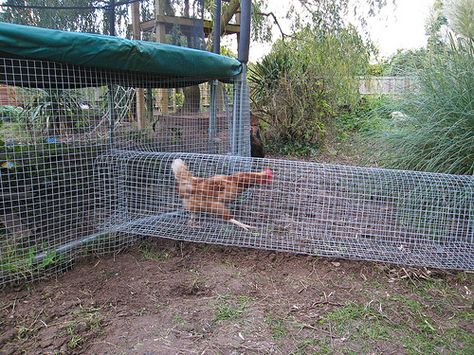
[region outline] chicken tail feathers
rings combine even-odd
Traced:
[[[190,171],[189,171],[187,166],[182,159],[175,159],[172,163],[172,169],[175,177],[178,183],[191,183],[192,181],[193,176]]]

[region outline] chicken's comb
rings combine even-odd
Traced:
[[[271,169],[269,168],[264,168],[264,171],[269,179],[272,179],[273,175],[273,173]]]

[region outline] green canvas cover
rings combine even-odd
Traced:
[[[105,70],[119,74],[126,72],[142,81],[147,79],[155,82],[155,86],[161,87],[174,86],[166,82],[172,80],[182,80],[186,85],[190,85],[214,79],[228,80],[242,72],[240,62],[232,58],[204,51],[157,43],[131,40],[110,36],[62,31],[0,22],[0,56],[4,58],[31,59],[91,68],[95,70]],[[91,83],[81,85],[81,81],[74,83],[74,77],[67,80],[73,82],[70,86],[90,86]],[[29,71],[20,68],[23,80],[28,80]]]

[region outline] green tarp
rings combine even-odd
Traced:
[[[112,72],[131,74],[142,81],[152,77],[162,83],[163,87],[172,85],[165,84],[166,80],[185,80],[190,84],[215,79],[229,79],[239,74],[241,70],[241,64],[235,59],[199,50],[151,42],[137,41],[102,35],[61,31],[35,27],[4,23],[0,23],[0,56],[5,58],[30,59],[73,65]],[[26,70],[22,69],[24,75]]]

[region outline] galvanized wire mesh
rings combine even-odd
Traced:
[[[231,152],[231,134],[234,92],[232,84],[218,83],[217,107],[214,118],[215,126],[211,136],[209,132],[210,121],[208,83],[199,84],[198,95],[188,95],[184,92],[189,81],[182,79],[145,78],[128,73],[118,73],[43,61],[9,58],[0,58],[0,188],[0,286],[24,278],[31,280],[67,269],[76,257],[90,252],[103,253],[117,250],[136,238],[99,229],[96,223],[116,213],[110,209],[113,196],[109,196],[110,189],[103,189],[97,183],[97,161],[114,149],[126,149],[130,151],[181,151],[205,153],[211,150],[216,153],[227,154]],[[144,88],[144,106],[139,117],[137,105],[137,87]],[[108,179],[101,174],[105,186],[110,186]],[[237,136],[245,136],[240,130]]]
[[[215,105],[210,105],[208,82],[200,83],[199,95],[194,87],[188,91],[190,80],[136,76],[132,73],[118,73],[48,62],[2,58],[0,62],[0,75],[2,107],[0,154],[0,286],[24,278],[31,280],[67,269],[76,257],[90,252],[99,253],[111,252],[132,242],[140,235],[304,253],[448,268],[473,269],[474,222],[473,177],[358,168],[287,161],[249,159],[249,145],[248,98],[245,77],[233,84],[220,83],[213,87]],[[235,190],[221,205],[210,210],[205,204],[217,202],[202,191],[179,196],[171,166],[175,158],[182,158],[194,175],[206,178],[219,174],[258,171],[267,165],[274,172],[271,183]],[[137,109],[136,88],[144,88],[144,107]],[[214,180],[212,192],[218,198],[227,185]],[[199,206],[183,209],[183,200],[192,196]],[[253,226],[248,232],[241,224]]]
[[[110,180],[114,190],[106,193],[114,198],[110,209],[116,213],[101,225],[104,230],[114,229],[123,232],[147,236],[157,236],[180,240],[242,246],[326,256],[351,258],[444,268],[474,269],[474,177],[318,164],[308,162],[190,154],[135,152],[116,150],[98,160],[99,181]],[[262,171],[266,166],[274,172],[272,181],[261,181],[261,175],[250,175],[251,182],[245,182],[245,175],[238,180],[219,177],[239,172]],[[176,178],[171,170],[172,162],[178,158],[183,159],[193,176],[203,178],[185,181]],[[232,222],[226,214],[239,222],[252,227],[247,230]]]

